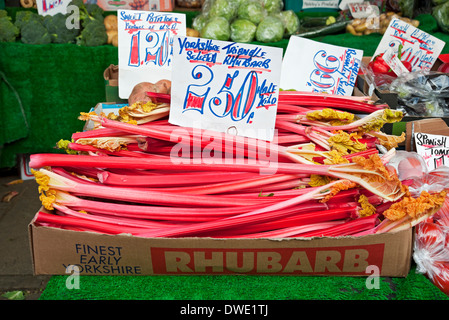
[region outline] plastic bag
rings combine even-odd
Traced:
[[[415,228],[415,232],[413,254],[413,258],[417,266],[416,272],[426,275],[439,289],[447,295],[449,295],[449,198],[447,195],[445,201],[440,209],[432,216],[417,224]],[[430,193],[440,192],[448,189],[449,183],[449,167],[442,166],[430,171],[428,171],[423,158],[415,152],[400,151],[396,151],[396,155],[389,160],[388,165],[396,169],[399,179],[405,184],[409,186],[409,190],[412,196],[416,197],[420,195],[422,191],[426,191]]]
[[[413,259],[417,265],[416,272],[426,275],[439,289],[447,295],[449,295],[449,244],[448,242],[449,228],[432,222],[422,222],[415,227],[415,237]]]
[[[277,42],[283,39],[284,33],[284,25],[282,21],[279,17],[272,15],[268,15],[270,16],[265,17],[257,27],[256,34],[256,41],[267,43],[268,42]]]
[[[395,79],[391,83],[388,87],[389,91],[398,93],[398,103],[402,110],[406,115],[417,116],[429,116],[440,117],[449,115],[449,74],[431,71],[418,71],[411,72]]]
[[[245,19],[240,19],[240,18],[233,21],[230,27],[231,32],[230,36],[233,41],[242,43],[246,43],[250,42],[254,40],[257,28],[257,27],[254,23],[249,20]]]
[[[392,167],[396,172],[400,181],[408,186],[410,192],[413,197],[418,197],[422,191],[426,191],[430,193],[438,193],[449,187],[449,167],[445,166],[441,166],[429,171],[427,166],[422,156],[415,152],[404,151],[398,150],[388,163],[388,167]]]

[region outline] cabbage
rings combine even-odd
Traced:
[[[206,24],[208,20],[207,16],[203,14],[199,14],[193,19],[192,24],[192,28],[196,30],[201,31],[202,29]]]
[[[268,14],[277,13],[281,12],[282,8],[283,10],[283,5],[284,5],[282,0],[262,0],[262,2]]]
[[[244,19],[236,19],[231,25],[230,27],[231,31],[231,39],[235,42],[247,43],[253,41],[256,33],[257,27],[254,23],[248,20]]]
[[[255,24],[259,24],[266,15],[266,11],[263,6],[261,2],[258,0],[252,0],[250,1],[244,2],[239,6],[238,11],[238,18],[240,18],[248,20]]]
[[[223,17],[229,21],[233,20],[236,17],[238,8],[238,2],[235,0],[214,0],[211,4],[208,14],[209,14],[209,17]]]
[[[299,17],[297,15],[293,10],[286,10],[288,11],[283,11],[279,13],[281,19],[284,25],[284,36],[289,36],[298,32],[300,23]]]
[[[434,7],[432,12],[432,16],[437,20],[438,25],[443,32],[448,33],[449,33],[449,1]]]
[[[223,17],[213,17],[209,19],[209,20],[200,32],[201,37],[203,38],[219,40],[225,41],[229,40],[230,36],[230,27],[229,23],[227,19]]]
[[[284,26],[282,21],[279,17],[275,16],[268,16],[264,18],[258,26],[256,32],[256,40],[260,42],[277,42],[283,39],[284,31]]]

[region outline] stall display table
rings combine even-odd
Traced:
[[[0,120],[0,168],[16,166],[17,155],[48,152],[55,152],[55,143],[61,139],[70,139],[73,132],[82,130],[84,122],[76,119],[80,112],[87,111],[100,102],[106,102],[103,72],[110,64],[118,65],[118,49],[111,45],[96,47],[83,47],[72,44],[27,45],[19,42],[7,43],[2,42],[0,46]],[[311,39],[319,42],[364,50],[364,57],[373,55],[382,36],[378,33],[359,37],[344,33],[319,37]],[[430,33],[449,44],[449,35],[438,31],[436,22],[431,15],[423,15],[416,18],[420,21],[420,29]],[[282,47],[285,51],[289,40],[285,39],[276,43],[268,43],[263,45]],[[186,16],[188,26],[197,12],[187,11]],[[449,53],[449,45],[445,45],[442,53]]]

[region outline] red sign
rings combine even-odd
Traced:
[[[376,265],[381,273],[384,253],[384,244],[373,244],[373,245],[339,247],[307,248],[265,248],[261,249],[251,248],[246,249],[234,248],[151,248],[151,256],[154,274],[277,274],[292,275],[296,274],[311,275],[367,275],[367,266]]]

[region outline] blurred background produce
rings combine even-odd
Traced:
[[[200,14],[195,17],[192,22],[192,28],[198,31],[201,37],[218,40],[241,42],[248,42],[257,41],[265,43],[273,42],[277,42],[298,32],[300,23],[298,15],[291,10],[283,10],[284,4],[282,0],[205,0],[202,6]]]

